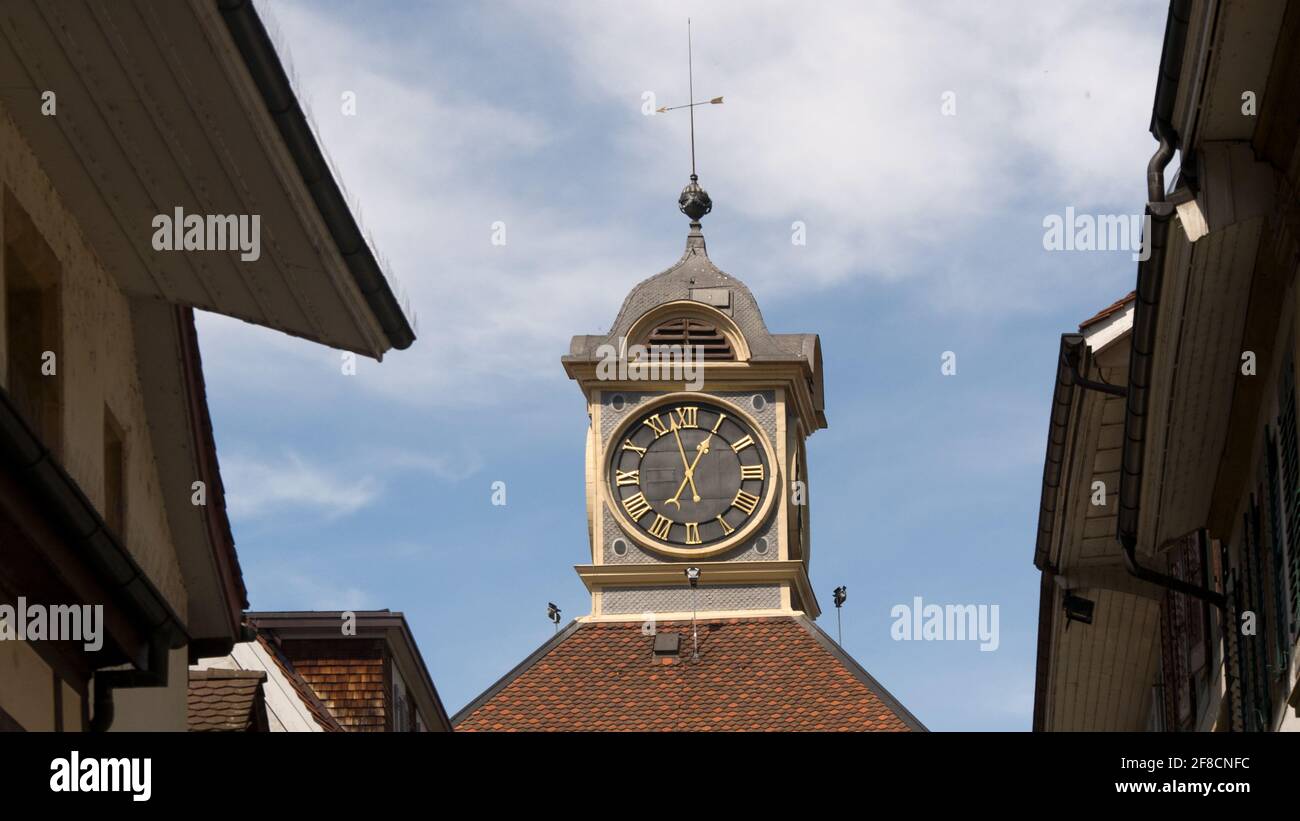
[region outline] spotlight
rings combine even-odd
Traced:
[[[548,602],[547,615],[548,619],[558,626],[560,619],[561,610],[557,605],[552,602]]]
[[[692,590],[692,625],[693,647],[692,661],[699,661],[698,644],[698,630],[696,620],[696,613],[697,609],[696,594],[701,574],[700,568],[692,566],[685,569],[685,575]]]
[[[833,600],[836,608],[837,624],[837,643],[842,646],[842,622],[841,609],[847,597],[847,587],[842,585],[834,589],[833,594]]]
[[[1093,601],[1066,591],[1063,604],[1067,620],[1081,622],[1085,624],[1092,624],[1095,605]]]

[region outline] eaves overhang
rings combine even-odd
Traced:
[[[217,0],[222,17],[302,177],[320,213],[339,252],[393,348],[406,349],[415,341],[414,331],[391,289],[375,256],[359,227],[313,133],[277,53],[251,0]]]
[[[148,298],[218,313],[336,348],[380,359],[388,349],[409,347],[414,336],[329,167],[251,3],[196,0],[156,3],[47,2],[7,0],[0,18],[0,115],[11,120],[105,269],[128,298]]]

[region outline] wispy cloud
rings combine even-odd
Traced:
[[[495,36],[544,53],[554,77],[519,76],[493,86],[510,92],[491,96],[430,54],[426,38],[406,36],[429,17],[360,30],[318,6],[287,0],[266,5],[297,70],[298,88],[377,245],[400,279],[421,322],[422,338],[413,349],[357,376],[356,386],[416,405],[497,403],[501,378],[529,383],[551,376],[570,334],[604,331],[631,285],[674,261],[674,237],[648,236],[642,221],[625,217],[652,201],[668,212],[685,175],[686,118],[641,115],[643,91],[670,105],[684,94],[684,18],[696,20],[696,84],[702,95],[725,94],[725,106],[702,112],[697,139],[703,178],[732,227],[729,244],[713,237],[720,265],[753,285],[769,304],[794,289],[831,288],[855,278],[914,283],[934,310],[970,313],[1032,307],[1051,284],[1030,265],[1009,265],[992,278],[993,255],[974,261],[968,247],[995,235],[1014,243],[1003,213],[1011,200],[1042,195],[1081,205],[1138,203],[1144,180],[1131,158],[1150,152],[1143,126],[1159,50],[1132,4],[1106,2],[1063,8],[1050,4],[783,3],[718,2],[701,9],[684,4],[517,4]],[[337,367],[329,353],[295,341],[300,357]],[[807,224],[808,244],[793,250],[789,235],[795,219]],[[356,93],[357,116],[342,115],[339,97]],[[507,245],[491,245],[491,225],[506,225]],[[946,92],[956,94],[956,117],[941,112]],[[1034,219],[1021,244],[1036,243]]]
[[[484,466],[484,459],[480,454],[463,443],[448,442],[444,446],[444,452],[428,453],[400,450],[381,450],[374,455],[375,462],[387,474],[394,472],[411,472],[428,474],[441,481],[452,483],[458,483],[478,473]]]
[[[380,483],[371,476],[356,477],[338,468],[310,463],[295,453],[287,451],[274,460],[240,453],[223,459],[222,473],[231,515],[237,519],[246,520],[288,511],[300,514],[309,511],[331,518],[349,515],[371,504],[380,492]]]
[[[355,585],[341,584],[306,571],[302,563],[290,564],[273,562],[257,566],[256,573],[251,575],[250,603],[254,609],[349,610],[373,609],[381,606],[371,593]]]
[[[1140,190],[1142,176],[1127,161],[1151,142],[1143,128],[1154,82],[1151,67],[1158,53],[1133,4],[953,3],[898,2],[789,4],[736,1],[697,6],[683,2],[624,7],[575,2],[542,8],[525,4],[525,13],[547,37],[568,50],[576,82],[616,106],[632,107],[647,90],[669,104],[684,96],[685,17],[694,17],[698,95],[726,94],[724,109],[702,111],[696,138],[704,178],[726,209],[749,216],[768,235],[741,274],[775,288],[833,283],[849,277],[920,277],[924,272],[908,264],[921,249],[987,230],[983,220],[1014,197],[1046,191],[1075,203],[1114,202]],[[619,190],[663,197],[661,168],[681,168],[687,120],[671,116],[613,119],[623,136],[626,155]],[[793,219],[806,221],[810,236],[799,277],[790,277],[789,255],[772,255],[787,239]],[[943,112],[944,95],[952,92],[952,116]]]

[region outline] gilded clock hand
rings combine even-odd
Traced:
[[[711,432],[708,437],[697,446],[697,453],[695,459],[686,469],[686,476],[683,480],[677,491],[671,499],[666,500],[665,504],[676,504],[680,510],[680,504],[678,499],[689,481],[693,485],[692,477],[694,470],[702,456],[709,452],[709,443],[713,435]],[[699,497],[695,496],[695,501],[699,502]]]
[[[693,501],[698,503],[701,499],[693,479],[693,466],[688,464],[684,449],[679,433],[679,427],[676,420],[670,420],[670,427],[674,434],[685,471],[685,482],[689,482],[693,495]],[[666,501],[666,504],[670,503],[676,505],[680,511],[680,504],[676,496],[671,500]],[[680,488],[678,494],[680,495]]]

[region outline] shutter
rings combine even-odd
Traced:
[[[1265,608],[1263,559],[1265,555],[1261,541],[1259,508],[1252,493],[1249,509],[1243,520],[1243,541],[1241,553],[1243,585],[1241,600],[1241,608],[1255,613],[1255,634],[1242,636],[1240,642],[1243,673],[1242,690],[1247,731],[1265,731],[1270,723],[1271,709],[1267,671],[1268,659],[1267,648],[1269,644]]]
[[[1270,561],[1273,615],[1272,623],[1275,646],[1275,670],[1288,671],[1290,648],[1287,613],[1288,612],[1284,534],[1282,528],[1280,507],[1277,444],[1271,430],[1266,425],[1265,431],[1266,471],[1267,492],[1265,498],[1267,512],[1265,519],[1269,533],[1268,541]]]
[[[688,318],[681,318],[665,322],[655,328],[646,341],[646,345],[651,348],[668,347],[679,347],[683,350],[690,349],[692,357],[698,347],[703,359],[707,361],[734,361],[736,357],[727,337],[714,324]]]
[[[1297,447],[1295,381],[1294,374],[1294,359],[1291,355],[1283,367],[1279,387],[1279,440],[1284,496],[1283,507],[1286,530],[1287,575],[1289,583],[1289,594],[1290,636],[1294,638],[1300,618],[1300,485],[1300,452]]]
[[[1161,674],[1163,693],[1164,729],[1168,731],[1176,731],[1184,729],[1181,719],[1185,698],[1183,694],[1185,675],[1181,657],[1178,651],[1175,630],[1174,593],[1167,592],[1162,603],[1160,623],[1161,631]]]
[[[1207,664],[1205,632],[1206,606],[1204,601],[1196,597],[1182,595],[1182,604],[1185,615],[1186,633],[1185,639],[1188,671],[1193,680],[1201,675]],[[1203,571],[1202,540],[1198,531],[1183,541],[1181,548],[1183,552],[1182,562],[1183,568],[1181,578],[1191,584],[1204,587],[1205,583]]]

